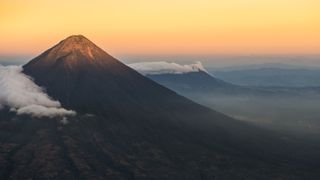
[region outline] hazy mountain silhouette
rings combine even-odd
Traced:
[[[319,160],[315,155],[320,151],[316,145],[312,146],[293,138],[288,140],[277,140],[287,137],[242,123],[191,101],[141,75],[123,64],[99,48],[83,36],[78,35],[69,37],[34,59],[24,66],[24,73],[32,77],[37,84],[45,88],[48,94],[55,99],[60,101],[63,107],[77,111],[77,116],[68,118],[69,123],[64,125],[56,118],[34,118],[27,116],[18,116],[7,109],[0,111],[0,171],[1,179],[165,179],[245,179],[286,178],[290,179],[298,177],[313,178],[320,174],[316,170]]]
[[[235,85],[221,80],[216,78],[204,71],[197,72],[191,72],[179,74],[147,74],[146,76],[151,79],[158,83],[163,85],[177,92],[188,92],[193,93],[191,92],[213,93],[222,93],[226,94],[230,93],[234,94],[241,93],[252,93],[251,89]]]
[[[274,92],[275,91],[253,87],[236,85],[220,79],[209,73],[203,66],[201,62],[197,62],[194,64],[182,65],[175,63],[171,63],[163,61],[157,62],[143,62],[128,64],[129,67],[131,67],[152,80],[187,97],[190,97],[190,94],[207,94],[230,95],[244,95],[248,96],[257,95],[267,95],[284,94],[280,91]]]

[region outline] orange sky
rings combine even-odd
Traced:
[[[279,54],[283,53],[306,54],[310,53],[315,54],[320,54],[320,0],[156,0],[67,0],[0,0],[0,54],[37,54],[48,48],[67,36],[74,34],[83,34],[110,53],[121,54],[234,54]]]

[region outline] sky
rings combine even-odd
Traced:
[[[118,55],[127,54],[320,54],[320,0],[314,0],[175,0],[91,0],[87,1],[81,0],[0,0],[0,55],[21,54],[37,55],[71,34],[82,34],[110,53]]]

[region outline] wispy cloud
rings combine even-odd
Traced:
[[[5,107],[9,107],[11,111],[13,111],[20,115],[23,114],[28,114],[35,117],[57,117],[72,116],[76,114],[74,111],[67,110],[61,107],[61,104],[48,96],[43,90],[43,89],[35,84],[30,77],[22,73],[22,67],[18,66],[0,66],[0,109]]]
[[[192,72],[205,71],[206,73],[206,71],[201,62],[199,62],[199,61],[193,64],[183,65],[182,65],[175,63],[171,63],[163,61],[158,61],[160,62],[143,62],[128,64],[128,66],[132,68],[145,75],[148,74],[180,74]]]

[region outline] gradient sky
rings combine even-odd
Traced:
[[[37,54],[48,48],[64,38],[72,34],[83,34],[110,53],[121,54],[291,54],[319,54],[320,46],[320,0],[156,0],[57,0],[0,0],[0,54]]]

